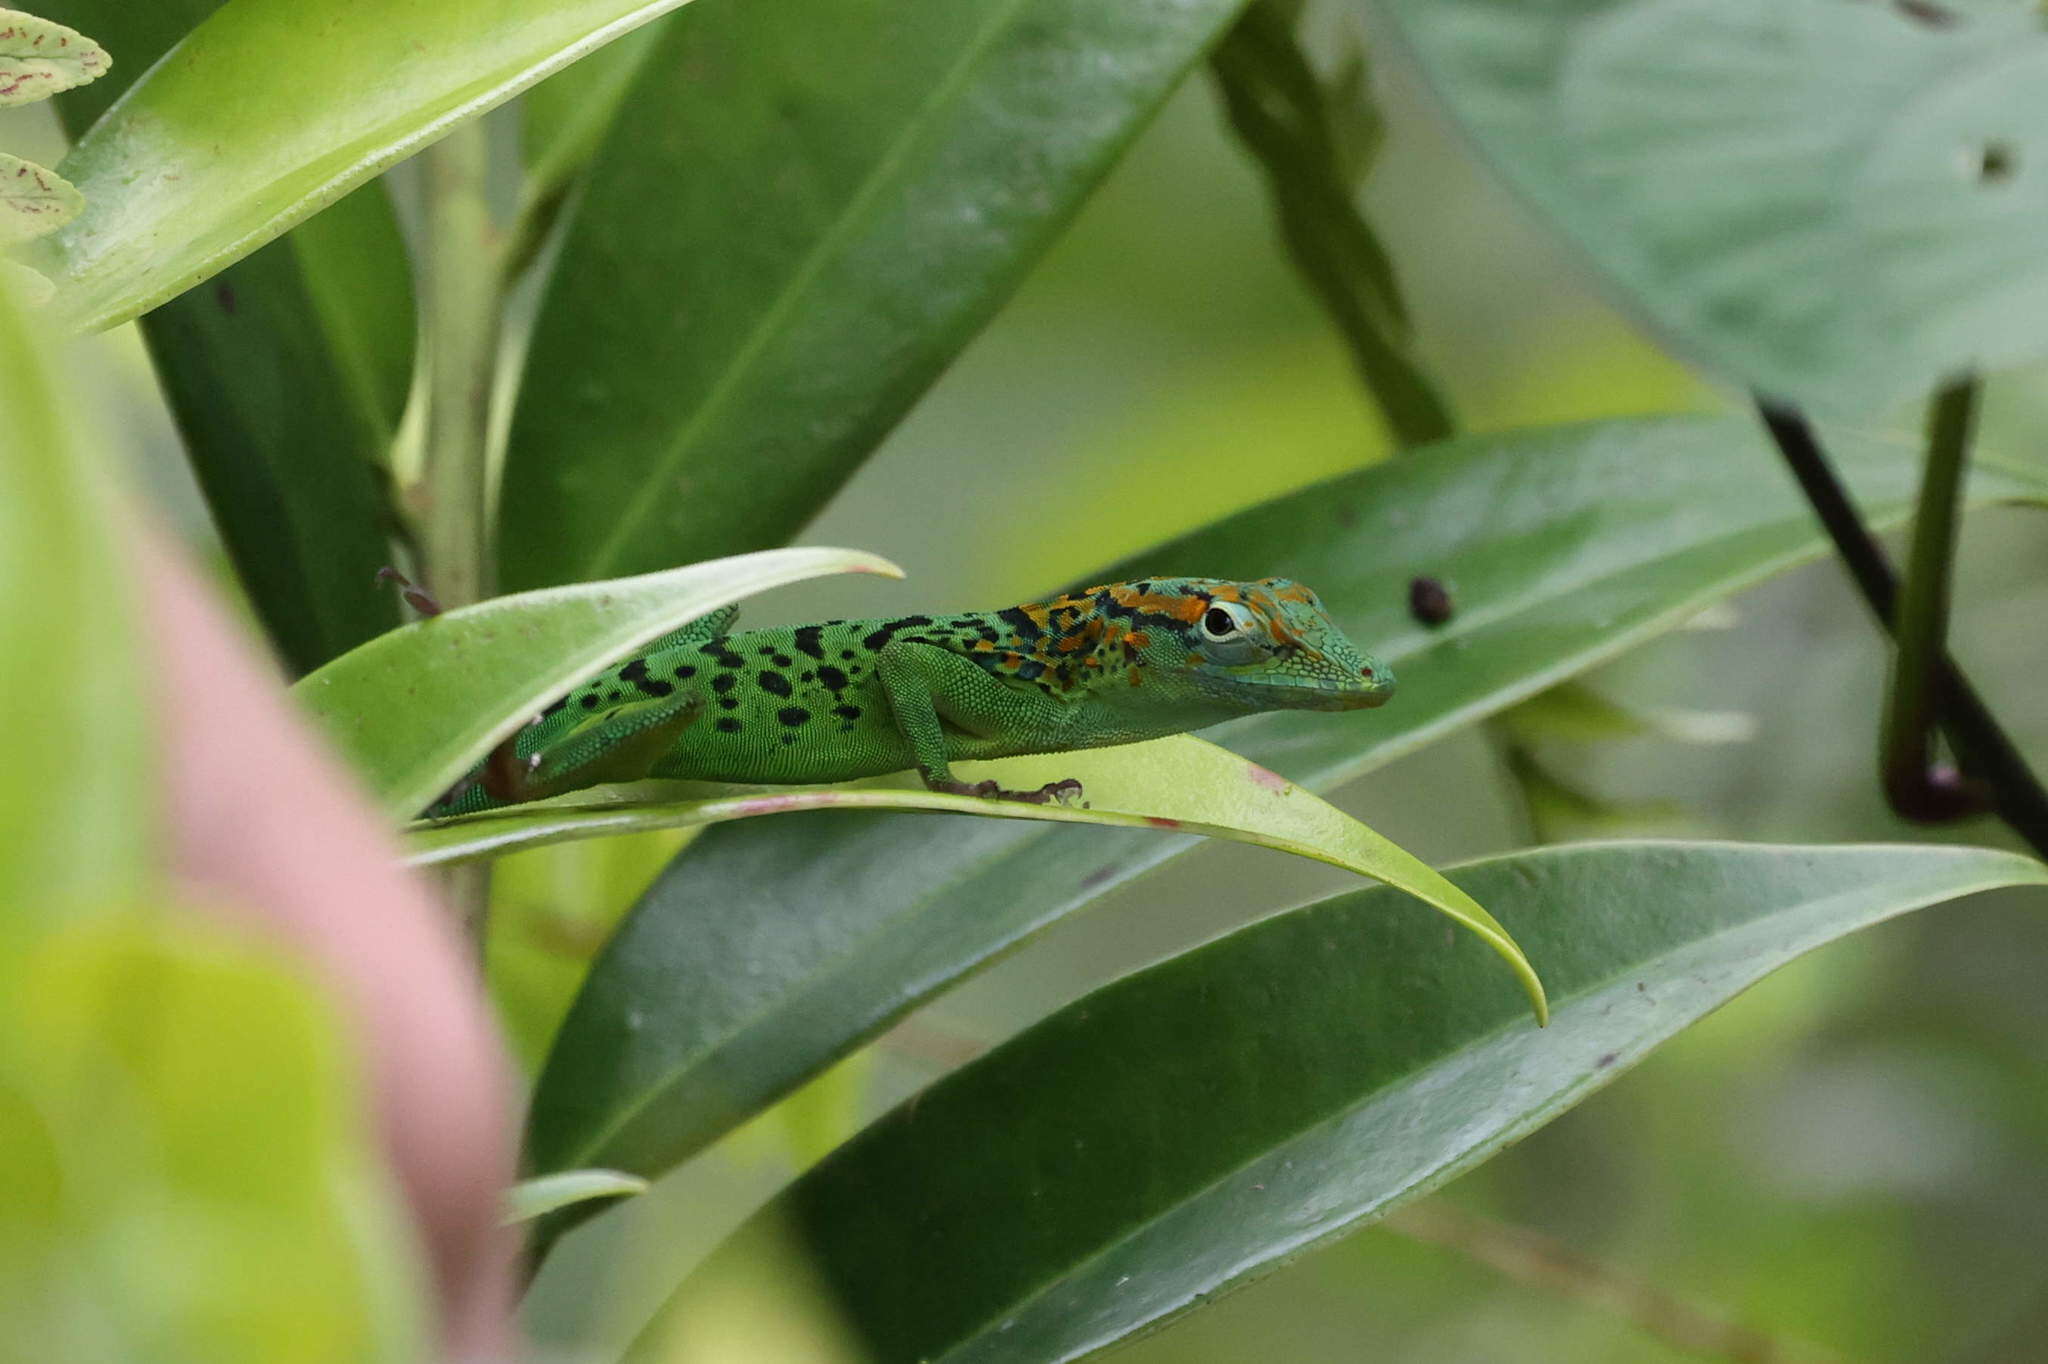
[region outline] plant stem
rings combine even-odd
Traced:
[[[424,153],[425,241],[419,281],[424,355],[428,378],[424,468],[424,583],[447,608],[480,601],[489,591],[487,520],[489,405],[498,346],[501,303],[497,262],[499,245],[487,202],[488,142],[481,120],[469,120]]]
[[[1940,662],[1947,631],[1961,489],[1980,388],[1971,380],[1943,389],[1930,410],[1926,464],[1916,509],[1904,589],[1898,608],[1895,655],[1882,734],[1882,772],[1885,791],[1893,809],[1906,818],[1934,822],[1982,812],[1990,806],[1987,792],[1964,785],[1952,768],[1937,762],[1934,744],[1939,710]]]
[[[1454,1250],[1516,1281],[1538,1286],[1620,1317],[1651,1337],[1685,1352],[1755,1364],[1819,1364],[1837,1357],[1801,1343],[1787,1341],[1723,1317],[1647,1283],[1632,1279],[1577,1253],[1545,1234],[1462,1210],[1437,1196],[1400,1207],[1384,1219],[1383,1226],[1410,1239]]]
[[[1234,131],[1266,174],[1282,238],[1294,263],[1348,343],[1358,372],[1400,445],[1411,446],[1448,437],[1456,428],[1450,412],[1428,378],[1405,351],[1407,322],[1389,256],[1356,207],[1337,154],[1321,84],[1296,43],[1289,14],[1272,0],[1254,0],[1212,55],[1211,67]]]
[[[489,136],[483,121],[472,118],[422,154],[425,229],[419,276],[422,352],[427,378],[420,516],[423,582],[446,608],[480,601],[491,589],[489,524],[490,404],[499,346],[503,301],[498,234],[491,217],[487,195]],[[447,872],[442,889],[459,910],[480,952],[488,929],[489,867],[481,864]]]
[[[1934,694],[1939,722],[1967,777],[1984,785],[1992,808],[2037,854],[2048,858],[2048,796],[1991,712],[1945,651],[1934,650],[1932,664],[1937,676]],[[1759,410],[1782,455],[1819,518],[1869,608],[1887,632],[1895,630],[1898,593],[1889,563],[1835,476],[1809,424],[1796,409],[1758,399]]]

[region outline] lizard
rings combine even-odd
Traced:
[[[738,609],[731,605],[676,630],[556,700],[426,812],[431,817],[472,813],[612,782],[652,777],[758,784],[828,783],[915,769],[931,790],[1038,802],[1079,798],[1080,784],[1070,779],[1027,792],[956,780],[952,762],[1106,747],[1196,730],[1238,716],[1277,709],[1344,710],[1383,705],[1396,689],[1392,670],[1348,640],[1311,589],[1282,577],[1246,582],[1199,578],[1156,577],[1102,585],[992,612],[848,620],[732,632]]]

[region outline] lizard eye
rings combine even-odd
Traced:
[[[1239,603],[1217,603],[1211,605],[1202,617],[1201,630],[1205,637],[1212,641],[1220,641],[1232,638],[1242,633],[1250,623],[1250,612]]]

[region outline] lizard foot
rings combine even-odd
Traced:
[[[1048,783],[1037,790],[1015,790],[1002,787],[993,780],[970,783],[954,781],[928,781],[929,788],[946,793],[1040,804],[1057,803],[1065,805],[1078,800],[1083,790],[1082,784],[1073,778]]]

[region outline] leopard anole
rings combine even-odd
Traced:
[[[731,633],[736,606],[693,622],[554,702],[427,813],[434,816],[470,813],[608,782],[648,777],[773,784],[836,782],[914,768],[933,790],[1041,801],[1079,795],[1078,782],[1056,782],[1027,793],[959,782],[951,762],[1117,745],[1200,729],[1237,716],[1275,709],[1345,710],[1382,705],[1395,691],[1392,671],[1347,639],[1310,589],[1282,578],[1243,582],[1191,578],[1157,578],[1108,585],[993,612],[841,621]]]

